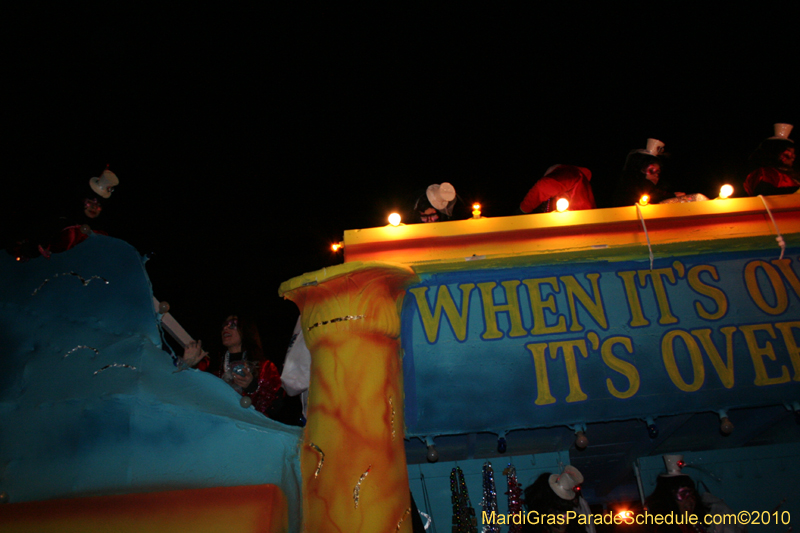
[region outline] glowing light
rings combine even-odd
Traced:
[[[401,217],[400,214],[396,213],[391,213],[388,218],[389,223],[393,226],[399,226],[401,221]]]
[[[333,252],[337,252],[344,247],[343,243],[339,242],[338,243],[334,243],[331,245],[331,249]]]
[[[649,195],[645,195],[647,194],[644,195],[643,194],[639,200],[639,205],[644,206],[648,205],[650,199]]]
[[[719,198],[725,199],[730,197],[732,194],[734,189],[733,188],[730,184],[726,184],[721,187],[719,195]]]
[[[625,521],[631,518],[633,518],[634,514],[633,511],[629,510],[621,510],[617,512],[617,516],[618,516],[620,521]]]
[[[559,198],[556,203],[556,210],[559,212],[563,212],[567,210],[569,206],[569,201],[565,198]]]
[[[473,218],[477,218],[476,219],[481,217],[481,205],[478,203],[474,203],[472,207],[473,208],[472,215],[473,213]]]

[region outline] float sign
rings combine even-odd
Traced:
[[[657,259],[651,271],[649,262],[596,262],[423,274],[420,283],[407,289],[402,312],[407,437],[518,429],[695,412],[740,407],[779,404],[800,399],[800,249],[789,249],[782,260],[770,251],[685,256]]]

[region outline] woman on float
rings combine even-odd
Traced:
[[[243,397],[243,404],[247,403],[247,397],[255,408],[267,416],[276,411],[284,396],[279,373],[275,365],[264,357],[261,341],[255,324],[240,315],[229,315],[222,324],[221,335],[222,344],[226,350],[224,354],[212,361],[207,352],[203,351],[201,341],[193,341],[186,346],[182,360],[189,366],[213,373],[224,380]]]

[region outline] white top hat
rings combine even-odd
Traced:
[[[681,470],[685,464],[683,460],[684,456],[682,455],[664,455],[663,458],[666,466],[667,472],[666,474],[661,474],[661,476],[666,477],[673,477],[683,475]]]
[[[652,138],[648,138],[647,141],[645,152],[649,154],[654,156],[658,156],[663,153],[665,144],[661,141],[657,139]]]
[[[793,143],[794,141],[788,138],[793,128],[793,124],[779,123],[775,123],[774,126],[774,135],[768,139],[773,140],[781,140],[788,141]]]
[[[453,186],[450,183],[444,182],[441,184],[436,184],[430,185],[427,189],[426,194],[431,206],[440,211],[445,210],[448,206],[448,204],[456,198],[456,192]]]
[[[583,475],[573,465],[567,465],[562,473],[559,475],[552,474],[549,478],[549,484],[552,490],[561,498],[567,500],[572,500],[576,497],[575,487],[584,481]]]
[[[119,181],[116,175],[108,169],[103,171],[100,177],[91,178],[89,182],[90,186],[94,192],[104,198],[109,198],[113,192],[115,186],[119,185]]]

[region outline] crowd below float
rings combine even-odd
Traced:
[[[304,425],[304,417],[293,411],[289,415],[284,403],[287,397],[302,397],[307,394],[310,363],[310,355],[303,341],[298,320],[282,373],[264,354],[256,325],[244,315],[230,313],[220,326],[222,352],[213,355],[203,349],[201,341],[191,341],[174,361],[180,369],[194,368],[215,374],[240,394],[242,407],[253,407],[266,416],[289,424]],[[593,533],[604,524],[601,515],[594,515],[579,491],[584,476],[569,464],[556,473],[545,473],[523,491],[511,464],[504,472],[508,481],[508,515],[497,515],[496,492],[490,465],[484,468],[483,531],[500,531],[500,525],[506,525],[511,533],[538,531],[545,533]],[[688,533],[739,533],[745,529],[735,524],[716,525],[707,517],[732,512],[723,501],[706,491],[701,494],[693,480],[681,470],[684,465],[682,456],[668,454],[664,459],[667,471],[658,477],[656,487],[639,512],[674,517],[670,524],[639,523],[632,513],[620,519],[627,525],[631,519],[645,531]],[[63,216],[44,223],[7,245],[7,251],[21,261],[66,251],[86,240],[91,233],[108,235],[102,215],[120,180],[107,168],[70,201]],[[631,206],[637,203],[674,203],[706,200],[706,196],[676,191],[662,175],[666,143],[650,138],[643,149],[632,150],[627,156],[613,195],[613,207]],[[797,193],[800,188],[800,173],[794,169],[795,147],[790,137],[792,124],[774,124],[774,134],[762,142],[750,157],[750,169],[743,181],[744,193],[750,196]],[[567,164],[557,164],[552,166],[534,183],[513,214],[543,213],[558,210],[557,200],[567,198],[569,210],[597,209],[591,183],[592,173],[588,168]],[[432,184],[416,195],[408,220],[419,224],[469,218],[469,208],[450,183]],[[450,477],[453,496],[453,532],[477,532],[478,519],[469,499],[461,470],[455,467]],[[415,531],[422,530],[420,516],[414,516]],[[495,516],[494,526],[486,519]]]

